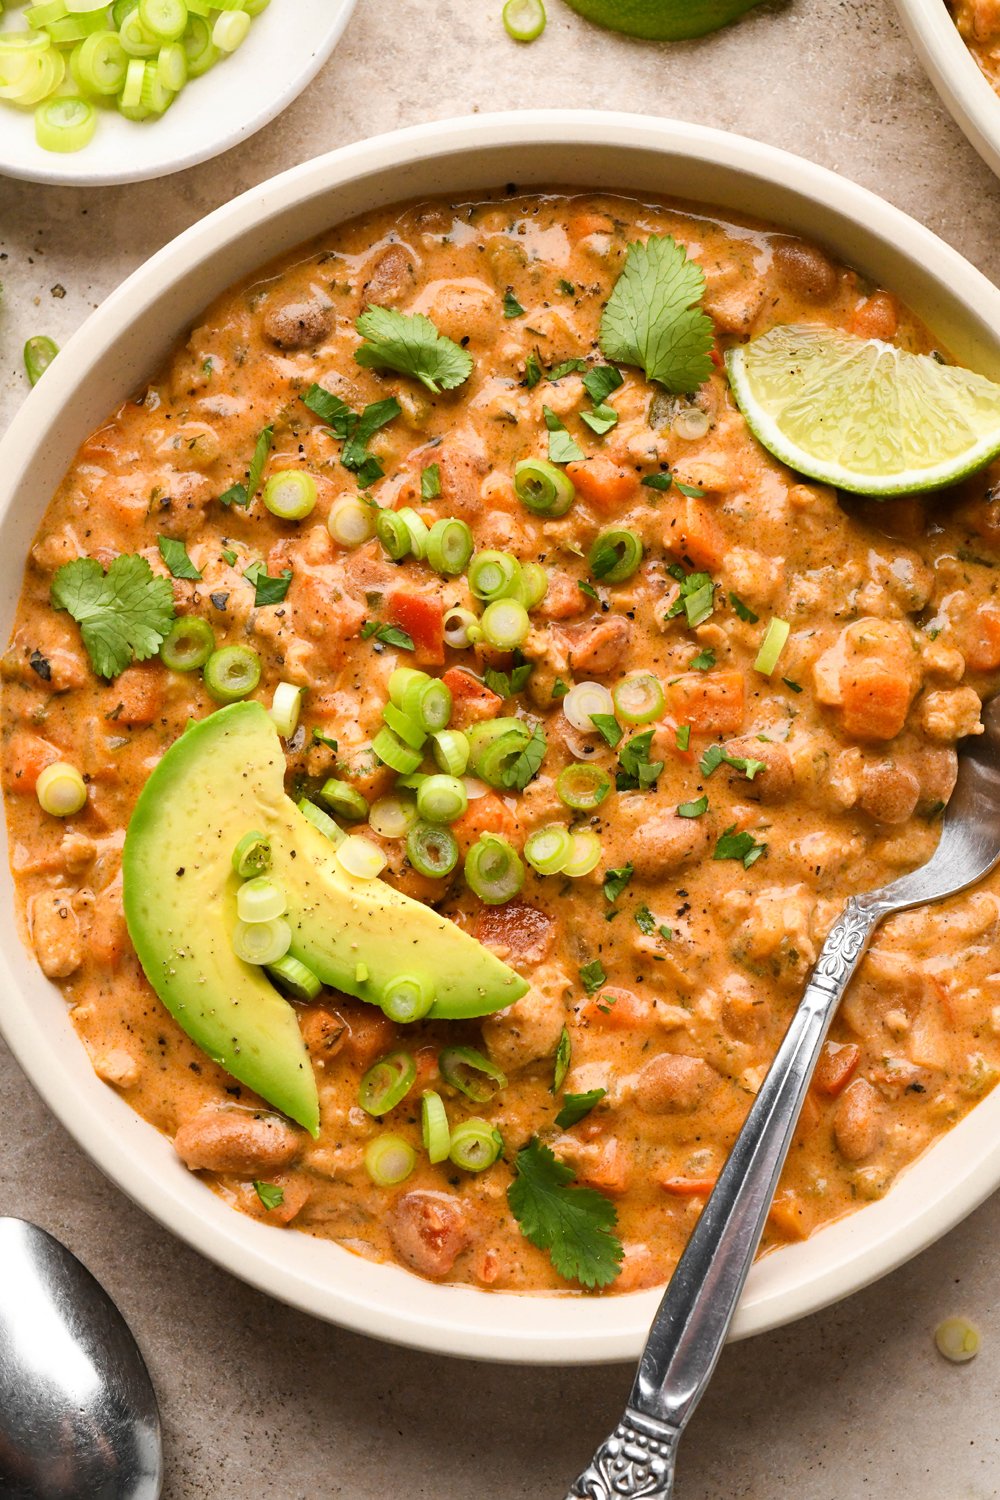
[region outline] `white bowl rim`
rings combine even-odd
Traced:
[[[166,1140],[96,1078],[69,1023],[53,1025],[54,1009],[38,1010],[47,993],[61,999],[15,942],[10,916],[0,912],[10,939],[0,945],[0,1025],[17,1060],[43,1099],[91,1159],[138,1205],[192,1247],[256,1288],[314,1315],[380,1338],[425,1350],[482,1359],[560,1364],[608,1362],[637,1356],[659,1295],[655,1290],[607,1298],[541,1298],[432,1285],[391,1266],[374,1266],[322,1241],[269,1228],[231,1210],[181,1166]],[[745,138],[694,124],[621,113],[551,110],[482,115],[420,125],[352,145],[294,168],[219,208],[187,230],[133,273],[87,320],[24,403],[0,444],[0,522],[11,523],[18,489],[29,490],[31,468],[88,372],[124,341],[137,314],[162,302],[172,310],[171,292],[204,263],[326,191],[422,163],[467,161],[469,191],[501,184],[503,177],[478,173],[477,154],[552,149],[577,164],[583,152],[613,149],[622,156],[622,189],[629,190],[628,154],[671,157],[692,170],[731,175],[741,191],[769,189],[818,221],[834,216],[866,245],[869,261],[885,254],[905,262],[915,283],[952,305],[995,372],[1000,369],[1000,291],[935,235],[867,190],[800,158]],[[815,1311],[883,1276],[952,1227],[1000,1185],[1000,1090],[996,1090],[906,1173],[885,1197],[801,1244],[777,1251],[754,1267],[732,1331],[735,1338],[764,1331]],[[329,1250],[336,1264],[319,1276],[308,1252],[293,1242]],[[580,184],[575,168],[544,180]],[[20,592],[20,565],[8,588]]]
[[[310,84],[333,53],[356,6],[357,0],[324,0],[328,9],[327,26],[300,68],[289,74],[283,86],[274,94],[259,90],[260,103],[246,114],[232,119],[220,134],[214,135],[209,131],[185,130],[192,144],[175,151],[165,151],[164,130],[174,136],[173,120],[178,111],[199,108],[201,120],[211,117],[212,105],[208,91],[196,91],[173,106],[165,118],[144,128],[134,143],[141,148],[148,140],[155,148],[144,161],[142,148],[136,151],[135,165],[115,169],[90,167],[87,149],[65,157],[55,153],[41,153],[35,162],[21,160],[0,141],[0,173],[19,180],[77,187],[111,186],[150,180],[182,171],[215,157],[246,141],[288,108]],[[0,111],[0,122],[9,111],[5,105]],[[279,7],[275,6],[273,24],[277,24]],[[254,90],[240,90],[254,98]]]
[[[970,142],[996,174],[1000,175],[1000,98],[982,71],[960,34],[945,0],[896,0],[897,10],[923,65],[945,105]]]

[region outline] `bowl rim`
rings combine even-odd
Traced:
[[[88,187],[113,186],[152,180],[182,171],[219,156],[250,138],[288,108],[310,84],[330,58],[354,11],[358,0],[325,0],[332,12],[327,29],[302,66],[289,77],[278,93],[270,97],[251,113],[229,125],[218,135],[204,138],[202,142],[148,165],[142,165],[142,151],[138,151],[136,165],[113,170],[108,168],[87,168],[87,151],[69,156],[50,153],[51,161],[40,165],[18,161],[15,156],[8,156],[0,141],[0,173],[18,180],[57,186]],[[206,93],[202,116],[212,118],[211,107]]]
[[[994,172],[1000,175],[1000,97],[984,74],[961,36],[945,0],[896,0],[897,10],[913,45],[938,94],[966,137]]]
[[[981,330],[996,368],[1000,363],[1000,291],[937,236],[879,197],[833,172],[768,145],[700,125],[615,112],[545,110],[465,117],[415,126],[355,144],[299,165],[214,210],[146,261],[86,320],[17,413],[0,445],[0,522],[10,522],[18,489],[29,490],[31,469],[80,385],[101,359],[119,351],[139,313],[164,305],[172,317],[181,284],[260,228],[350,183],[367,184],[402,168],[459,160],[473,192],[503,181],[478,166],[479,154],[552,149],[574,165],[547,180],[586,184],[585,153],[601,150],[681,161],[695,170],[730,175],[742,193],[770,189],[817,218],[830,212],[866,244],[870,258],[892,253],[931,297],[934,287],[970,327]],[[545,1298],[431,1285],[393,1266],[376,1266],[302,1234],[296,1240],[325,1245],[338,1267],[355,1266],[340,1286],[325,1264],[320,1278],[304,1249],[287,1248],[288,1235],[236,1213],[185,1171],[166,1140],[97,1078],[70,1023],[53,1026],[53,998],[65,1017],[64,1000],[16,943],[0,944],[0,1026],[18,1062],[48,1106],[96,1165],[140,1207],[190,1246],[266,1294],[341,1326],[427,1351],[491,1360],[567,1364],[628,1360],[638,1353],[659,1295],[656,1290],[605,1298]],[[952,1227],[1000,1184],[1000,1088],[902,1175],[907,1183],[919,1177],[920,1191],[897,1184],[884,1199],[754,1266],[734,1327],[734,1338],[771,1329],[829,1304],[883,1276]],[[820,1244],[835,1256],[833,1267],[810,1273],[807,1247]],[[629,192],[629,167],[623,159],[621,185]],[[938,1180],[937,1194],[924,1191],[924,1178]],[[13,596],[21,587],[20,551]]]

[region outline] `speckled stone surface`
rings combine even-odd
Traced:
[[[172,179],[115,189],[78,191],[0,180],[0,427],[24,395],[19,349],[27,335],[44,330],[61,342],[128,271],[198,217],[266,176],[320,152],[396,126],[478,110],[546,104],[630,109],[728,127],[804,154],[866,185],[928,224],[992,277],[1000,281],[1000,187],[944,112],[899,29],[890,0],[796,0],[764,6],[739,27],[700,43],[667,48],[629,42],[595,30],[552,0],[548,31],[534,46],[517,48],[502,31],[497,0],[361,0],[340,47],[317,81],[285,115],[236,151]],[[101,1177],[48,1115],[5,1052],[0,1055],[0,1211],[34,1219],[61,1237],[86,1261],[123,1308],[143,1346],[159,1392],[165,1427],[168,1500],[326,1500],[558,1500],[620,1411],[631,1377],[625,1366],[566,1372],[468,1365],[395,1350],[311,1321],[245,1288],[160,1231]],[[996,1401],[1000,1378],[1000,1200],[994,1200],[932,1250],[874,1288],[793,1328],[728,1349],[682,1449],[678,1500],[863,1500],[869,1496],[987,1500],[1000,1494],[1000,1445]],[[973,1316],[984,1330],[983,1352],[970,1366],[950,1367],[933,1350],[932,1329],[953,1311]]]

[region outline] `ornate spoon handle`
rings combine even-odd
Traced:
[[[852,897],[826,939],[795,1015],[668,1286],[652,1326],[623,1419],[568,1493],[579,1500],[666,1500],[672,1494],[675,1450],[679,1437],[703,1393],[719,1357],[759,1241],[821,1047],[835,1011],[879,921],[892,909],[891,903],[872,897]]]

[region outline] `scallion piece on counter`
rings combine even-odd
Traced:
[[[39,773],[36,783],[36,796],[42,810],[52,816],[61,817],[71,816],[82,810],[87,800],[87,787],[83,777],[77,768],[67,762],[56,762],[46,767]]]
[[[773,674],[790,633],[790,623],[777,617],[773,617],[769,622],[754,664],[755,670],[768,677]]]
[[[391,1020],[399,1024],[409,1024],[417,1022],[427,1015],[433,1005],[435,996],[433,982],[425,976],[405,974],[396,976],[387,983],[383,991],[380,1002],[384,1014]]]
[[[507,1086],[507,1076],[484,1055],[472,1047],[456,1046],[442,1050],[438,1062],[440,1074],[444,1081],[477,1104],[484,1104],[494,1097],[496,1093]]]
[[[51,338],[39,335],[29,338],[25,344],[23,354],[24,362],[29,381],[32,387],[36,384],[57,354],[59,348]]]
[[[272,857],[271,846],[265,834],[257,831],[250,831],[241,838],[234,849],[232,857],[232,867],[235,874],[242,880],[249,880],[264,875],[270,869]]]
[[[454,518],[445,518],[435,522],[428,534],[426,544],[426,558],[433,570],[444,576],[457,576],[464,571],[473,553],[474,543],[471,529],[465,521]]]
[[[466,882],[475,894],[487,904],[501,904],[509,900],[522,889],[525,877],[524,866],[518,853],[508,841],[497,834],[486,833],[470,849],[465,859],[464,870]]]
[[[261,662],[257,652],[248,646],[232,645],[213,652],[204,665],[204,684],[211,697],[221,704],[235,702],[245,698],[257,688],[261,675]]]
[[[378,1117],[384,1115],[394,1108],[403,1100],[416,1079],[417,1071],[415,1061],[409,1053],[399,1050],[387,1055],[376,1062],[362,1078],[359,1088],[358,1103],[368,1114]]]
[[[451,1142],[451,1135],[446,1108],[440,1094],[433,1090],[426,1090],[422,1097],[421,1114],[422,1142],[431,1164],[438,1164],[448,1158]]]
[[[499,1132],[485,1120],[474,1117],[462,1122],[452,1130],[449,1160],[463,1170],[476,1173],[486,1170],[495,1163],[503,1149],[503,1139]]]
[[[566,514],[576,497],[575,487],[571,479],[560,469],[546,459],[531,458],[522,460],[514,468],[514,486],[517,497],[528,510],[537,515],[554,518]]]
[[[281,991],[291,998],[303,1002],[308,1002],[317,998],[322,991],[322,983],[315,973],[304,964],[287,953],[275,962],[265,966],[268,975]]]
[[[174,622],[159,648],[159,658],[168,669],[178,672],[187,672],[204,667],[215,650],[214,632],[208,622],[197,616],[183,616]]]
[[[543,0],[506,0],[502,14],[503,23],[506,31],[513,40],[524,43],[533,41],[542,33],[546,24],[546,15]]]
[[[409,829],[406,835],[406,848],[408,861],[420,874],[433,878],[444,878],[454,870],[458,862],[459,850],[455,837],[447,826],[418,819]]]
[[[387,1188],[399,1185],[411,1175],[417,1163],[417,1153],[408,1141],[396,1134],[382,1134],[374,1138],[365,1149],[364,1161],[367,1172],[376,1186]]]

